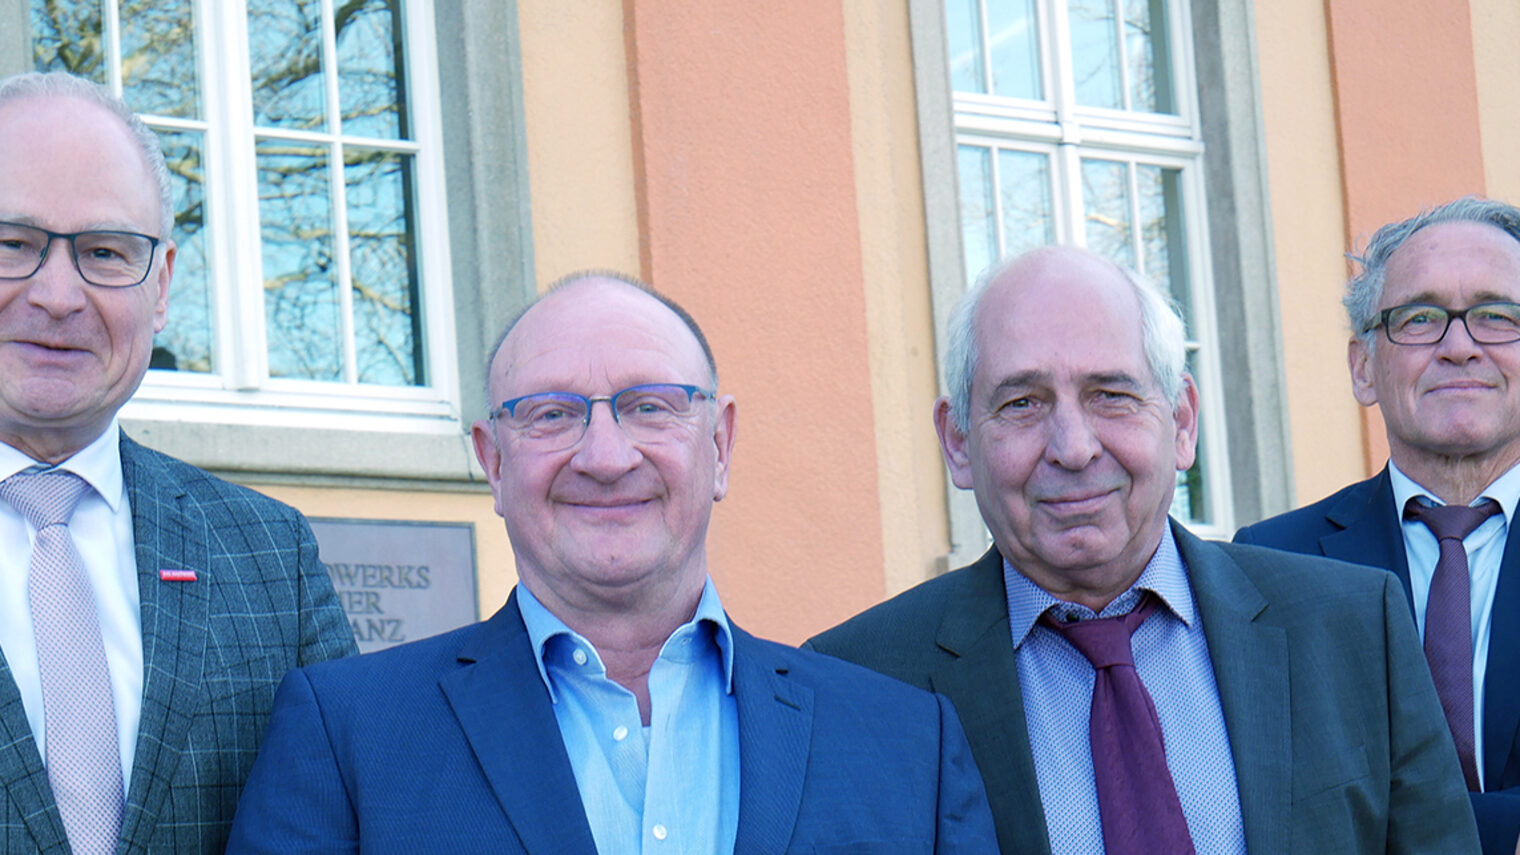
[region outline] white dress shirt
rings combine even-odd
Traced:
[[[129,786],[141,709],[144,676],[139,592],[131,514],[121,466],[119,424],[114,420],[102,436],[57,466],[83,478],[92,488],[80,499],[68,526],[94,591],[116,714],[124,793]],[[38,749],[46,760],[45,720],[41,683],[27,588],[30,558],[37,530],[8,502],[0,501],[0,640],[0,646],[20,694]],[[0,442],[0,481],[39,463],[7,444]]]
[[[1484,489],[1475,503],[1491,498],[1501,507],[1501,513],[1491,516],[1463,540],[1469,563],[1471,616],[1473,641],[1474,743],[1480,785],[1484,777],[1483,711],[1486,669],[1491,635],[1491,618],[1508,531],[1520,502],[1520,465],[1511,469]],[[1411,497],[1421,497],[1427,505],[1445,505],[1429,491],[1403,473],[1390,460],[1389,469],[1396,510],[1400,515],[1417,627],[1423,639],[1426,607],[1433,574],[1439,555],[1439,543],[1426,525],[1416,520],[1402,520],[1403,509]]]

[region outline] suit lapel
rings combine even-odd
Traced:
[[[752,635],[731,624],[734,641],[734,688],[738,717],[740,756],[740,802],[735,847],[735,852],[784,852],[793,835],[801,803],[813,723],[813,691],[787,678],[785,664],[774,661]]]
[[[1325,556],[1356,564],[1385,568],[1395,573],[1401,581],[1412,612],[1412,589],[1402,531],[1400,527],[1401,511],[1395,504],[1389,471],[1386,467],[1377,477],[1361,483],[1326,514],[1326,518],[1341,530],[1320,539],[1320,547]]]
[[[0,741],[0,785],[10,805],[3,813],[24,823],[38,851],[67,852],[66,837],[60,815],[52,795],[49,781],[25,712],[24,705],[7,664],[0,655]]]
[[[147,847],[187,739],[203,675],[211,585],[215,584],[209,560],[210,531],[206,520],[183,500],[185,492],[164,475],[150,453],[123,435],[121,442],[122,468],[132,512],[140,600],[144,681],[142,708],[133,766],[125,804],[122,839],[130,845]],[[195,569],[199,578],[193,582],[166,582],[159,580],[159,569]]]
[[[1186,565],[1206,637],[1234,760],[1247,849],[1252,852],[1285,851],[1291,810],[1291,771],[1293,767],[1288,646],[1285,631],[1260,620],[1269,603],[1234,561],[1217,546],[1203,542],[1174,524],[1174,534]]]
[[[458,652],[459,667],[439,680],[441,687],[489,783],[527,853],[531,855],[579,855],[596,849],[567,753],[517,605],[514,591],[503,608],[473,633]]]
[[[1484,703],[1482,713],[1484,754],[1483,759],[1485,789],[1520,786],[1520,768],[1510,770],[1506,778],[1506,766],[1520,734],[1520,681],[1513,676],[1520,672],[1520,525],[1512,521],[1502,559],[1496,595],[1490,614],[1490,639],[1484,686]]]
[[[1001,846],[1006,850],[1033,853],[1049,853],[1049,839],[1029,741],[1007,612],[1002,556],[993,548],[967,570],[964,581],[948,603],[937,638],[938,645],[955,657],[930,674],[931,689],[952,699],[983,778]]]

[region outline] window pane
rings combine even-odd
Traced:
[[[955,91],[985,93],[985,75],[981,43],[980,19],[977,0],[946,0],[947,36],[952,87]]]
[[[64,70],[104,84],[107,80],[101,6],[101,0],[31,0],[30,13],[34,70],[42,71]]]
[[[1128,61],[1131,109],[1144,112],[1174,113],[1176,109],[1173,103],[1166,22],[1167,18],[1164,0],[1125,0],[1125,44]]]
[[[1118,42],[1114,16],[1113,0],[1070,0],[1068,7],[1072,46],[1072,58],[1076,99],[1081,105],[1118,109],[1123,109]]]
[[[257,144],[263,272],[270,376],[331,380],[342,380],[343,331],[333,258],[328,152],[323,148],[276,140],[263,140]]]
[[[994,0],[987,7],[989,37],[988,41],[992,59],[994,93],[1000,96],[1029,99],[1042,99],[1038,36],[1034,0]]]
[[[321,38],[321,3],[317,0],[248,0],[248,26],[254,123],[259,126],[308,129],[326,127]]]
[[[1144,258],[1143,273],[1170,293],[1177,302],[1185,317],[1191,317],[1191,303],[1185,239],[1181,206],[1180,170],[1137,164],[1136,173],[1139,196],[1141,238]]]
[[[994,202],[992,189],[990,149],[980,146],[960,145],[958,152],[959,192],[966,271],[969,282],[996,258],[996,224],[993,209]]]
[[[158,131],[173,184],[175,219],[173,237],[178,245],[165,329],[155,337],[152,368],[209,373],[213,368],[213,320],[207,254],[206,215],[202,153],[204,145],[202,134],[194,132]]]
[[[412,156],[393,153],[350,149],[345,154],[355,338],[358,382],[386,385],[422,385],[423,359],[414,228]]]
[[[1011,257],[1054,241],[1048,156],[1036,153],[1001,149],[998,154],[1001,211],[1003,222],[1003,243],[999,257]]]
[[[1131,214],[1127,164],[1113,161],[1082,159],[1082,175],[1086,242],[1089,249],[1118,263],[1133,268],[1135,264],[1134,248],[1131,242]]]
[[[344,11],[337,20],[337,55],[339,95],[344,134],[381,138],[405,137],[409,135],[405,113],[403,68],[396,60],[402,53],[400,41],[402,32],[401,16],[397,0],[367,0]]]
[[[150,114],[194,118],[200,115],[194,15],[191,0],[124,0],[120,7],[123,97],[135,112]]]

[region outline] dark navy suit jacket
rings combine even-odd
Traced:
[[[338,663],[291,672],[279,690],[268,733],[240,804],[228,852],[420,852],[594,853],[594,842],[545,686],[537,668],[514,595],[489,621],[436,637]],[[734,627],[734,688],[738,709],[741,781],[736,853],[993,853],[997,844],[986,794],[950,702],[841,661],[762,640]]]
[[[1511,525],[1503,557],[1492,617],[1482,716],[1484,750],[1481,762],[1487,793],[1471,795],[1486,855],[1512,855],[1520,832],[1520,526]],[[1404,543],[1389,473],[1386,468],[1376,477],[1350,486],[1314,504],[1240,529],[1234,540],[1390,569],[1399,579],[1412,607],[1411,584]]]

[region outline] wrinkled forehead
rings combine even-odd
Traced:
[[[527,311],[504,341],[492,365],[493,390],[526,392],[556,389],[586,394],[611,392],[628,385],[647,382],[679,382],[708,387],[712,380],[701,346],[677,314],[646,293],[625,283],[608,280],[586,280],[561,286]]]
[[[1502,229],[1486,223],[1462,221],[1433,224],[1418,231],[1389,256],[1384,287],[1384,304],[1391,298],[1427,298],[1445,296],[1435,292],[1462,287],[1479,292],[1480,298],[1520,300],[1520,242]]]

